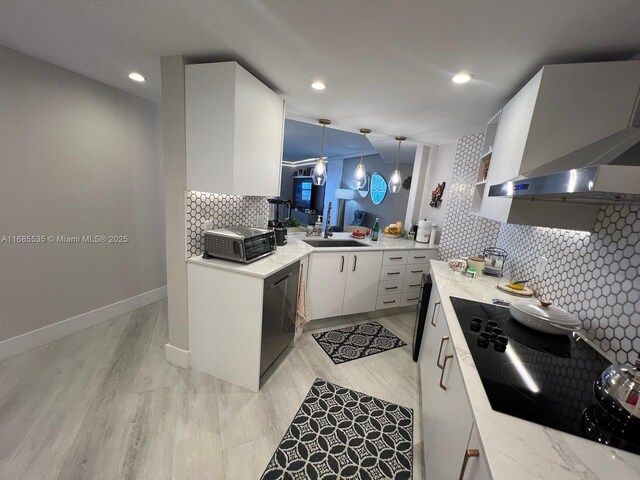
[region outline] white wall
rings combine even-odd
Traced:
[[[127,235],[130,241],[120,244],[0,243],[0,340],[5,340],[164,286],[165,282],[163,188],[159,128],[156,106],[152,103],[12,50],[0,47],[0,237],[18,235]]]
[[[455,144],[447,144],[432,148],[437,148],[437,152],[435,157],[435,161],[429,163],[427,169],[426,178],[420,211],[419,218],[429,220],[438,225],[438,236],[436,240],[439,243],[441,233],[446,211],[448,206],[447,195],[451,185],[457,145]],[[437,184],[446,181],[445,193],[440,208],[434,208],[429,206],[432,191],[436,188]]]

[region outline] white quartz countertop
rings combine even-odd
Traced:
[[[498,279],[482,275],[472,279],[451,271],[445,262],[431,260],[431,265],[446,318],[479,435],[486,453],[487,460],[494,480],[575,480],[579,479],[600,480],[640,480],[640,456],[546,427],[494,411],[491,407],[450,300],[451,296],[489,303],[495,298],[510,300],[517,298],[496,289]]]
[[[311,253],[320,252],[386,250],[438,250],[438,245],[430,247],[426,244],[402,239],[393,239],[382,237],[377,242],[357,239],[358,241],[367,245],[367,247],[312,247],[303,241],[306,237],[305,233],[301,232],[288,235],[288,241],[287,245],[279,247],[273,254],[252,263],[246,264],[220,259],[204,259],[200,256],[193,256],[187,259],[188,263],[206,266],[264,278],[296,262]],[[350,233],[335,233],[328,241],[334,240],[354,239]],[[315,239],[325,240],[321,237],[311,237]]]

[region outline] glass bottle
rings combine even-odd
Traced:
[[[379,237],[380,228],[379,224],[379,220],[377,217],[376,219],[372,229],[372,233],[371,240],[373,241],[377,241]]]

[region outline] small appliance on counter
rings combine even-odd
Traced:
[[[421,243],[429,243],[431,237],[432,229],[432,221],[423,220],[419,220],[418,227],[415,238],[415,241]]]
[[[286,223],[290,216],[291,203],[292,202],[278,199],[268,199],[269,207],[269,213],[268,228],[276,233],[275,234],[276,242],[277,246],[283,246],[287,244],[287,232]]]
[[[204,231],[204,249],[203,258],[219,258],[244,263],[250,263],[273,253],[276,249],[276,236],[275,232],[271,230],[244,226],[230,226],[230,227]]]

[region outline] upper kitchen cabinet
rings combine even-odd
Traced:
[[[284,124],[284,100],[235,62],[186,65],[185,70],[186,139],[187,189],[191,190],[234,195],[265,196],[278,196],[280,192],[281,167]]]
[[[472,212],[501,222],[579,230],[592,230],[600,206],[571,203],[489,196],[489,187],[508,181],[628,127],[640,87],[640,61],[624,61],[577,64],[549,65],[541,69],[502,109],[489,123],[482,157],[479,161],[476,194],[472,207]],[[486,173],[486,161],[490,165]]]

